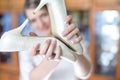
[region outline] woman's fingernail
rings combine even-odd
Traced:
[[[72,44],[75,44],[73,43],[75,42],[71,41]]]
[[[69,39],[67,37],[63,37],[67,40]]]
[[[67,23],[66,19],[64,22],[65,26]]]
[[[42,55],[42,58],[45,58],[45,55]]]
[[[52,59],[50,60],[48,61],[55,61]]]
[[[51,60],[53,59],[50,57],[46,59]]]
[[[59,62],[61,60],[59,59],[54,59],[54,61]]]

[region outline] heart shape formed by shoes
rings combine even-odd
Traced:
[[[74,55],[75,53],[81,55],[83,51],[82,47],[81,47],[80,43],[76,44],[74,44],[70,41],[72,40],[68,40],[63,37],[61,33],[62,33],[62,32],[65,28],[66,27],[68,26],[64,21],[67,15],[66,9],[65,5],[64,0],[41,0],[40,4],[38,6],[34,11],[33,14],[35,14],[45,5],[46,5],[48,9],[51,22],[51,28],[53,36],[51,37],[39,36],[41,37],[35,36],[36,37],[26,36],[22,36],[21,33],[24,28],[29,21],[28,19],[25,20],[23,24],[19,27],[17,28],[4,33],[1,38],[0,41],[0,52],[5,52],[22,51],[26,51],[31,49],[33,45],[38,44],[36,43],[40,43],[41,45],[48,39],[56,39],[57,43],[57,45],[60,45],[62,49],[62,55],[61,57],[66,60],[70,62],[74,62],[76,60]],[[76,35],[73,39],[76,37],[77,37]]]

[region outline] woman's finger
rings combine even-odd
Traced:
[[[72,31],[77,27],[73,24],[70,25],[64,29],[64,32],[63,30],[62,34],[64,37],[68,35],[71,31]]]
[[[77,37],[74,41],[73,39],[73,43],[76,43],[74,44],[79,43],[80,43],[81,39],[82,41],[82,36]]]
[[[50,45],[47,51],[46,56],[48,58],[50,58],[52,56],[52,52],[53,53],[56,46],[56,40],[52,40]]]
[[[68,15],[65,19],[65,23],[70,24],[71,24],[72,20],[72,16],[70,15]]]
[[[56,54],[54,60],[57,61],[55,60],[60,60],[62,58],[60,58],[62,54],[62,50],[60,46],[57,46],[56,49]]]
[[[46,40],[44,44],[40,47],[40,55],[45,55],[50,45],[51,41],[50,39],[48,40]]]
[[[75,35],[79,33],[79,32],[78,28],[76,28],[66,36],[67,39],[71,39],[73,36],[77,36]]]
[[[34,56],[38,54],[39,52],[39,50],[40,44],[38,44],[36,45],[31,48],[30,55]]]

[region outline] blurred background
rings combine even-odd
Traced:
[[[65,0],[66,5],[68,13],[69,15],[70,13],[73,17],[73,21],[79,28],[83,36],[83,40],[82,41],[84,44],[84,51],[89,54],[91,59],[92,59],[92,63],[94,67],[93,73],[89,79],[90,80],[120,80],[120,0]],[[17,27],[22,24],[22,23],[25,19],[25,18],[23,14],[23,5],[25,0],[0,0],[0,34],[1,36],[4,32]],[[2,53],[0,51],[0,80],[19,80],[19,67],[18,54],[15,54],[18,52],[14,52],[10,53],[6,52]]]

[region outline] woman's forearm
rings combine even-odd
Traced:
[[[55,61],[48,61],[45,57],[42,62],[34,69],[31,71],[30,76],[30,80],[43,80],[56,66],[59,62]],[[83,79],[87,78],[88,76],[91,72],[90,72],[92,67],[90,61],[88,59],[87,60],[85,56],[81,55],[77,56],[79,55],[76,56],[77,59],[75,63],[74,64],[75,73],[78,78]]]
[[[34,69],[31,71],[30,76],[30,80],[42,80],[54,69],[59,62],[55,61],[48,61],[45,57],[42,62]]]
[[[84,79],[89,77],[89,76],[91,72],[92,66],[89,60],[83,55],[77,55],[76,57],[77,59],[75,63],[74,64],[75,75],[79,78],[81,79],[85,78]]]

